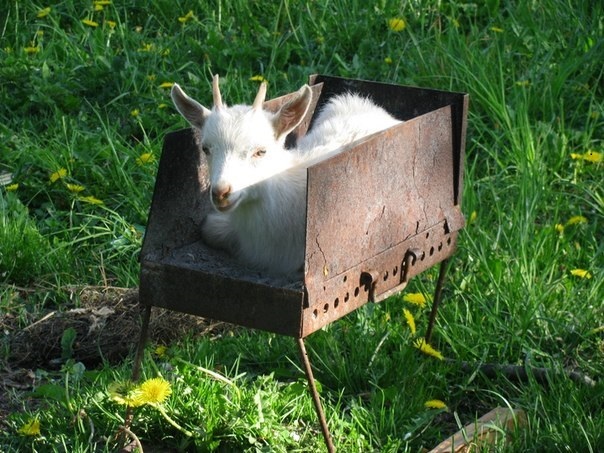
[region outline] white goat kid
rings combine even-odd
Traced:
[[[175,106],[190,124],[201,131],[201,147],[208,160],[212,203],[216,210],[207,216],[202,226],[202,234],[205,242],[214,247],[225,249],[246,265],[273,275],[296,275],[303,269],[305,234],[307,167],[321,158],[339,152],[344,145],[399,123],[385,111],[368,100],[355,95],[343,95],[332,98],[319,115],[311,131],[299,140],[296,149],[284,149],[285,138],[305,117],[312,100],[312,91],[308,85],[303,86],[292,100],[287,103],[275,114],[262,109],[266,93],[266,84],[262,83],[252,106],[239,105],[228,107],[222,103],[217,76],[213,77],[213,106],[211,111],[186,95],[178,85],[173,86],[171,94]]]

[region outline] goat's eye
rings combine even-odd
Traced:
[[[263,157],[266,153],[266,149],[261,148],[256,150],[255,150],[253,154],[252,155],[253,158],[258,158]]]
[[[205,155],[209,155],[210,154],[210,150],[208,146],[202,146],[202,151],[203,151]]]

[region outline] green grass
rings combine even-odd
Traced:
[[[580,371],[601,382],[604,371],[603,239],[604,235],[603,163],[575,158],[590,151],[604,153],[604,11],[597,5],[550,0],[541,2],[381,1],[272,2],[114,1],[96,12],[93,4],[66,0],[54,3],[46,17],[36,17],[47,4],[10,1],[0,22],[0,175],[4,175],[0,196],[0,314],[26,321],[37,312],[74,306],[70,290],[74,285],[137,286],[138,257],[164,134],[186,126],[171,105],[165,82],[178,82],[202,103],[210,104],[210,75],[220,73],[226,102],[250,102],[258,84],[249,78],[260,74],[269,81],[269,97],[296,90],[312,72],[467,92],[471,95],[463,205],[468,221],[449,274],[433,345],[452,361],[442,362],[417,353],[401,310],[406,307],[417,317],[419,335],[426,329],[427,311],[393,298],[375,307],[366,307],[307,339],[330,428],[340,451],[414,451],[435,446],[442,438],[498,405],[525,409],[529,426],[514,434],[507,448],[500,442],[497,451],[604,451],[604,387],[583,387],[555,373],[545,388],[532,379],[524,384],[462,371],[458,362],[515,364]],[[172,383],[172,394],[165,404],[166,413],[193,436],[186,436],[150,405],[137,409],[132,429],[144,444],[191,451],[321,451],[322,441],[293,340],[264,333],[239,330],[220,338],[181,339],[161,358],[148,351],[143,372],[145,378],[161,375]],[[1,424],[0,451],[111,451],[125,411],[108,397],[107,386],[130,377],[131,361],[88,369],[68,360],[60,371],[36,370],[36,387]],[[434,269],[412,281],[409,291],[431,294],[437,276]],[[40,421],[41,436],[23,436],[17,430],[34,417]],[[233,385],[210,379],[199,367],[220,371]],[[425,409],[425,400],[445,400],[449,411]],[[407,27],[398,33],[388,28],[389,18],[404,18]],[[572,274],[576,269],[588,271],[591,279]]]

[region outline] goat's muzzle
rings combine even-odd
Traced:
[[[217,209],[221,211],[225,211],[229,209],[234,206],[230,198],[231,190],[231,185],[225,185],[223,186],[219,186],[212,188],[211,195],[213,204]]]

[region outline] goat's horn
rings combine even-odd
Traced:
[[[266,95],[267,88],[267,84],[266,82],[262,82],[260,86],[252,107],[255,110],[262,110],[262,108]]]
[[[223,107],[222,98],[220,93],[219,84],[219,78],[218,74],[217,74],[213,76],[212,89],[213,93],[213,97],[214,105],[217,109],[219,109]]]

